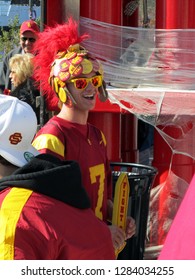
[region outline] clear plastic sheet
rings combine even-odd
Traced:
[[[80,29],[81,33],[85,32],[90,35],[90,39],[85,42],[84,46],[98,57],[104,66],[106,82],[114,86],[127,88],[138,87],[158,87],[162,88],[191,90],[195,89],[195,29],[189,29],[159,30],[156,29],[124,27],[101,22],[81,17],[80,20]]]
[[[195,30],[189,29],[161,30],[142,28],[123,27],[80,17],[80,32],[90,34],[90,39],[84,42],[84,46],[95,55],[101,62],[104,68],[104,76],[107,84],[110,103],[117,104],[121,108],[121,112],[125,110],[136,115],[139,118],[152,125],[160,134],[171,148],[173,156],[176,154],[181,154],[186,156],[193,160],[195,159],[195,67]],[[179,178],[172,169],[172,159],[169,168],[169,174],[166,180],[163,184],[154,187],[151,191],[150,211],[148,223],[148,228],[146,244],[146,259],[156,259],[162,247],[165,238],[187,188],[189,183],[183,178]],[[165,198],[159,210],[159,201],[162,195]],[[159,244],[159,233],[161,237],[162,244]]]

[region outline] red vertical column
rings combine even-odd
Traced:
[[[139,4],[135,5],[135,1],[123,0],[122,3],[122,25],[125,26],[138,27],[138,18],[139,10],[138,5]]]
[[[138,121],[136,117],[134,115],[130,114],[122,114],[121,117],[121,158],[123,162],[138,162],[139,160],[137,144],[138,143],[137,139],[138,127]]]
[[[120,0],[80,0],[80,14],[81,16],[89,18],[100,21],[114,24],[119,25],[121,24],[122,12],[122,1]]]
[[[156,0],[156,28],[158,29],[162,29],[189,28],[194,28],[195,26],[195,16],[194,18],[195,10],[195,4],[194,0]]]
[[[163,207],[167,198],[168,192],[169,194],[170,182],[166,181],[169,170],[171,161],[172,160],[171,170],[179,177],[183,179],[189,183],[194,173],[194,163],[193,159],[184,155],[172,155],[172,152],[170,148],[161,136],[157,131],[155,131],[154,140],[154,158],[153,165],[158,168],[158,175],[156,178],[154,186],[158,185],[164,182],[166,182],[166,187],[163,188],[159,199],[159,225],[158,240],[158,244],[163,244],[166,236],[163,229],[163,225],[166,218],[170,209],[164,209]],[[195,0],[156,0],[156,29],[180,29],[195,28],[195,19],[194,15],[195,9]],[[170,128],[163,128],[164,132],[166,130],[167,134],[171,134],[173,138],[177,139],[178,132],[177,128],[172,127]],[[191,59],[187,53],[180,58],[178,58],[181,65],[182,65]],[[178,45],[173,46],[171,47],[176,47],[187,48],[187,46],[188,42],[180,41],[178,32]],[[167,38],[167,44],[169,44],[169,38]],[[180,116],[183,117],[185,123],[185,116]]]
[[[101,111],[101,107],[97,109],[99,110],[90,112],[89,117],[89,121],[98,127],[104,132],[107,139],[108,152],[108,156],[110,160],[115,161],[131,161],[135,162],[137,160],[137,156],[135,156],[136,147],[137,131],[137,124],[133,115],[129,114],[124,114],[122,118],[120,113],[115,113],[107,111]],[[100,21],[117,25],[136,26],[138,25],[138,11],[135,11],[132,16],[124,13],[124,9],[128,6],[129,1],[125,0],[80,0],[80,15],[85,17]],[[98,102],[96,106],[100,106],[102,105]]]
[[[193,15],[195,11],[195,0],[156,0],[156,29],[180,29],[195,28],[195,18]],[[160,184],[166,180],[166,176],[168,173],[172,152],[166,143],[156,130],[155,132],[154,139],[154,159],[153,164],[158,168],[159,172],[154,185]],[[193,171],[193,161],[191,158],[182,155],[175,158],[172,164],[173,170],[175,166],[180,166],[180,174],[182,174],[182,167],[184,169],[183,175],[189,182],[193,174],[187,173],[188,175],[186,177],[186,166],[189,165],[189,170]],[[181,65],[191,60],[190,54],[186,54],[179,58],[178,58]],[[178,36],[178,45],[173,46],[187,49],[189,43],[182,40],[182,44],[180,41]],[[177,129],[172,129],[171,134],[177,138]],[[169,37],[167,40],[167,44],[169,44]],[[175,130],[175,136],[173,134]]]
[[[59,24],[63,22],[64,20],[64,13],[65,15],[64,6],[64,0],[53,1],[51,0],[47,0],[46,3],[46,24],[50,26],[54,25],[55,23],[59,23]]]
[[[128,113],[121,115],[121,158],[123,162],[138,162],[139,160],[138,150],[137,143],[138,121],[136,116],[132,114]],[[122,25],[125,26],[137,27],[138,25],[138,13],[139,9],[135,6],[131,6],[135,3],[134,1],[130,2],[129,0],[126,0],[122,1]]]

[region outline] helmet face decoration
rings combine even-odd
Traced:
[[[70,17],[67,22],[62,24],[57,24],[53,27],[46,27],[42,33],[41,31],[39,38],[35,43],[35,48],[37,53],[34,59],[34,78],[42,91],[42,94],[46,96],[46,98],[52,102],[54,96],[56,93],[58,97],[64,104],[68,97],[72,98],[71,94],[66,87],[66,83],[74,79],[81,78],[91,73],[95,75],[101,75],[102,79],[101,84],[99,81],[98,96],[101,101],[105,101],[108,97],[104,81],[103,80],[103,69],[100,62],[96,58],[95,56],[82,47],[82,42],[90,36],[87,34],[79,35],[77,22]]]
[[[60,99],[59,92],[63,93],[60,88],[66,88],[66,82],[71,80],[93,72],[103,76],[103,70],[101,64],[85,49],[78,44],[70,46],[67,51],[59,52],[57,53],[56,58],[52,64],[51,69],[49,81],[54,91],[58,94]]]

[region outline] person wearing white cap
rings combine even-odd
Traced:
[[[37,126],[37,122],[35,112],[30,109],[28,104],[20,101],[17,98],[8,96],[0,95],[0,156],[4,158],[16,167],[20,167],[27,163],[32,156],[38,155],[38,151],[30,144],[36,132]]]
[[[50,155],[40,155],[38,151],[32,147],[31,143],[37,128],[36,117],[34,112],[30,105],[14,97],[4,95],[0,95],[0,260],[52,260],[67,259],[71,260],[88,259],[115,259],[114,249],[112,243],[110,231],[107,226],[96,217],[90,207],[89,199],[81,182],[81,173],[78,163],[74,161],[62,161]]]

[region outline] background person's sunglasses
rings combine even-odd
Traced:
[[[27,37],[21,37],[21,39],[24,43],[25,42],[28,40],[28,41],[33,43],[34,42],[37,40],[35,38]]]

